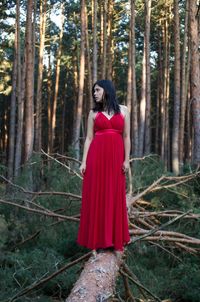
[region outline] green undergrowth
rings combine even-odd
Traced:
[[[65,265],[85,254],[87,250],[76,245],[76,239],[78,228],[78,222],[58,219],[27,211],[11,205],[0,204],[0,302],[7,301],[27,288],[47,277]],[[163,299],[169,298],[174,302],[195,302],[200,301],[200,265],[198,257],[189,255],[174,248],[162,245],[158,246],[146,242],[138,242],[129,246],[127,250],[127,264],[132,272],[137,276],[138,280],[154,294]],[[63,192],[68,192],[81,195],[81,180],[71,171],[55,162],[43,162],[39,157],[34,157],[24,169],[21,175],[14,182],[19,186],[30,191]],[[160,211],[169,209],[183,211],[191,210],[195,213],[199,213],[200,195],[200,189],[199,180],[196,178],[184,184],[170,188],[148,193],[142,197],[146,204],[146,210]],[[18,188],[11,185],[7,186],[3,181],[0,186],[1,199],[7,200],[29,208],[35,208],[42,211],[46,209],[53,211],[58,214],[72,216],[80,213],[80,200],[72,198],[68,196],[50,195],[35,196],[24,192]],[[64,301],[80,273],[84,263],[80,262],[37,288],[18,298],[14,301],[39,301],[43,302],[58,301]],[[164,174],[170,176],[174,175],[165,172],[162,162],[155,156],[151,156],[143,160],[135,162],[132,166],[134,196],[143,190]],[[200,228],[197,220],[182,219],[175,224],[171,225],[166,229],[182,232],[188,235],[200,238]],[[120,276],[117,282],[116,293],[122,301],[126,301],[123,281]],[[150,296],[143,297],[140,290],[130,282],[130,287],[135,297],[140,298],[147,302]],[[78,167],[70,164],[72,168],[78,171]],[[161,222],[165,223],[167,219],[161,219]],[[32,206],[31,202],[41,207]],[[2,174],[6,169],[1,167]],[[164,248],[168,249],[170,253],[166,252]],[[173,183],[172,179],[168,184]],[[190,172],[186,169],[186,173]]]

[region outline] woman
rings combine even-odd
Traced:
[[[92,91],[94,102],[94,107],[90,112],[88,118],[87,135],[84,146],[82,162],[80,167],[80,171],[83,177],[82,198],[81,216],[77,242],[81,245],[96,251],[98,249],[112,248],[116,251],[123,251],[124,245],[128,243],[130,239],[128,229],[128,223],[126,207],[125,177],[125,173],[129,168],[130,138],[130,116],[127,107],[117,103],[115,89],[111,81],[107,80],[99,80],[94,85]]]

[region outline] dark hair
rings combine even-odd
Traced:
[[[111,111],[114,111],[114,113],[119,113],[120,111],[120,107],[117,100],[116,95],[115,88],[111,80],[99,80],[95,82],[92,88],[92,94],[94,102],[94,106],[93,111],[102,111],[107,110],[108,112],[109,115]],[[94,97],[94,88],[96,84],[104,89],[104,102],[96,102],[95,98]]]

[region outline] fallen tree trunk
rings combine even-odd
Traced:
[[[116,279],[120,266],[121,262],[114,252],[108,252],[106,251],[93,256],[87,261],[81,274],[74,286],[69,297],[67,298],[65,302],[75,302],[79,301],[86,302],[98,302],[108,301],[109,298],[113,297],[115,288],[115,283]]]

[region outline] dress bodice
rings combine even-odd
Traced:
[[[124,127],[124,115],[123,117],[122,113],[118,113],[114,114],[111,118],[109,118],[104,114],[102,112],[98,112],[95,118],[94,123],[94,132],[96,133],[100,131],[101,133],[103,129],[104,130],[113,130],[117,132],[122,134]]]

